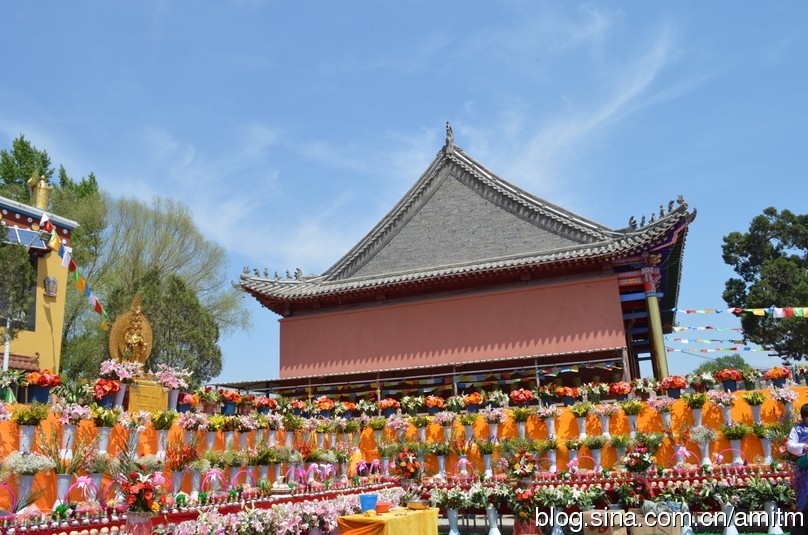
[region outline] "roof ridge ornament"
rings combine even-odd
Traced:
[[[446,154],[454,152],[454,141],[453,130],[448,120],[446,123],[446,131],[445,150]]]

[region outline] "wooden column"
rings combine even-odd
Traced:
[[[647,267],[643,269],[643,281],[648,313],[648,320],[652,346],[652,354],[654,365],[654,371],[657,379],[661,380],[669,376],[667,358],[662,329],[661,317],[659,307],[656,289],[653,279],[653,268]]]

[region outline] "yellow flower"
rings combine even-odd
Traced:
[[[152,512],[156,513],[159,512],[160,507],[156,500],[154,501],[151,507],[152,511]]]

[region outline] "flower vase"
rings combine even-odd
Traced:
[[[172,473],[172,489],[175,495],[182,491],[182,483],[184,476],[184,471],[176,471]]]
[[[127,445],[130,452],[136,454],[139,446],[141,433],[138,429],[134,428],[130,428],[128,434],[127,441]]]
[[[793,404],[790,402],[784,402],[783,405],[783,409],[784,415],[790,419],[793,419]]]
[[[729,441],[730,443],[733,455],[732,464],[736,466],[740,466],[744,465],[744,461],[742,457],[741,446],[741,440],[737,439],[733,439]]]
[[[269,480],[268,479],[269,466],[267,465],[258,465],[258,480],[265,479]]]
[[[245,451],[247,448],[247,443],[249,435],[252,431],[240,431],[239,434],[239,443],[241,451]]]
[[[526,422],[517,422],[516,425],[519,438],[524,439],[526,435]]]
[[[64,424],[62,427],[62,431],[61,446],[59,454],[60,458],[63,459],[68,460],[73,458],[73,446],[75,439],[75,435],[77,426],[74,424]]]
[[[32,474],[19,474],[17,477],[18,486],[17,491],[17,503],[22,504],[26,503],[30,495],[32,489],[33,481],[35,476]]]
[[[693,408],[692,411],[693,416],[694,420],[694,427],[697,427],[702,425],[702,409],[700,408]]]
[[[294,431],[286,431],[285,434],[285,446],[291,448],[293,444],[294,435]]]
[[[750,406],[751,410],[753,419],[753,422],[757,424],[761,424],[761,406],[757,405],[759,406]]]
[[[781,535],[784,533],[779,522],[779,516],[777,513],[778,507],[777,502],[771,501],[764,502],[764,510],[768,518],[768,535]]]
[[[576,450],[568,450],[568,464],[575,460],[576,459],[578,455],[578,451]]]
[[[499,521],[499,515],[497,509],[494,507],[487,507],[486,510],[486,515],[488,527],[488,535],[501,535],[498,525]]]
[[[459,471],[459,475],[464,477],[469,475],[467,468],[469,466],[469,462],[466,455],[459,455],[458,464],[460,468]]]
[[[601,464],[602,456],[602,449],[591,449],[590,452],[591,455],[594,460],[594,466],[593,470],[596,472],[600,472],[602,468]]]
[[[100,494],[102,487],[103,477],[103,473],[90,473],[89,476],[92,482],[95,487],[91,489],[91,493],[89,501],[99,501],[101,497]]]
[[[488,424],[489,428],[489,436],[495,440],[498,436],[498,424],[496,423],[490,423]]]
[[[341,480],[347,480],[348,472],[348,466],[347,462],[344,461],[339,463],[340,477]]]
[[[676,459],[676,466],[680,466],[685,463],[684,462],[685,458],[685,454],[681,453],[683,445],[679,444],[675,444],[674,446],[674,450]]]
[[[447,477],[446,476],[446,472],[445,467],[446,456],[444,455],[437,455],[438,469],[438,473],[437,475],[443,478]]]
[[[108,447],[110,438],[111,428],[109,427],[97,427],[98,445],[98,454],[106,454]]]
[[[471,441],[474,437],[474,433],[473,426],[471,425],[464,425],[464,430],[465,438],[467,442]]]
[[[318,449],[322,449],[324,448],[325,440],[325,433],[319,432],[317,434],[317,447]]]
[[[206,439],[206,451],[212,451],[214,450],[217,433],[216,431],[207,431],[205,441]]]
[[[234,441],[235,433],[234,431],[225,431],[224,433],[225,445],[225,450],[229,450],[233,449],[234,445]]]
[[[191,470],[191,493],[190,498],[193,500],[199,500],[199,486],[202,482],[202,473],[198,470]]]
[[[273,465],[273,484],[277,484],[281,481],[282,477],[282,466],[280,463],[276,463],[278,464]]]
[[[547,450],[547,456],[549,460],[550,464],[548,471],[551,473],[555,473],[558,471],[557,464],[557,450]]]
[[[771,440],[766,438],[761,438],[760,440],[764,455],[764,463],[769,464],[773,461],[772,456],[772,451]]]
[[[710,455],[710,443],[705,443],[699,444],[702,459],[701,460],[701,464],[702,466],[711,464]]]
[[[671,428],[671,413],[669,412],[665,412],[660,414],[664,425],[667,428]]]
[[[553,514],[553,525],[551,535],[564,535],[561,522],[560,515],[564,513],[564,510],[560,508],[552,508]]]
[[[337,434],[336,432],[332,432],[329,436],[329,448],[334,448],[336,444],[337,438]]]
[[[669,388],[667,391],[667,395],[672,399],[677,400],[675,399],[680,399],[681,393],[681,389],[677,388]]]
[[[610,416],[600,416],[599,418],[602,429],[602,434],[607,440],[611,438],[610,431]]]
[[[419,442],[426,442],[426,428],[424,427],[419,427],[421,428],[417,428]]]
[[[156,455],[160,460],[165,460],[166,456],[167,443],[168,439],[168,430],[156,430],[157,440],[157,448]]]
[[[19,428],[19,451],[26,453],[30,452],[33,439],[36,430],[36,426],[26,425],[20,425]]]
[[[124,528],[123,533],[130,535],[151,535],[152,531],[152,513],[146,512],[141,512],[129,511],[127,514],[126,524]]]
[[[578,440],[582,440],[586,438],[586,425],[587,417],[576,417],[579,433]]]
[[[377,446],[381,444],[382,438],[382,430],[374,430],[373,432],[374,436],[374,440]]]
[[[548,418],[544,420],[548,433],[548,437],[551,437],[555,435],[555,419],[553,418]]]
[[[630,431],[630,435],[633,439],[636,435],[637,431],[637,415],[627,415],[628,422]]]
[[[734,506],[731,504],[722,504],[722,509],[723,517],[725,521],[725,527],[722,535],[739,535],[737,527],[735,523],[734,514]]]
[[[390,463],[390,459],[385,457],[381,459],[381,474],[385,476],[388,472]]]
[[[616,450],[616,454],[617,460],[618,462],[625,457],[626,453],[626,449],[622,447],[616,447],[615,450]]]
[[[179,393],[179,389],[170,389],[168,393],[168,411],[175,411],[177,407]]]
[[[452,424],[448,426],[444,426],[443,429],[444,441],[448,443],[449,441],[450,443],[452,436],[453,428]]]
[[[267,444],[272,447],[276,445],[277,430],[271,430],[271,429],[267,431]]]
[[[721,410],[725,425],[732,425],[732,414],[731,416],[732,407],[723,407],[722,405]]]
[[[193,439],[196,434],[196,430],[185,430],[183,434],[184,438],[184,444],[189,446]]]
[[[449,530],[448,535],[460,535],[458,523],[458,509],[447,509],[446,513],[449,526]]]
[[[67,495],[73,476],[72,474],[56,474],[56,501],[54,502],[53,509],[56,509],[60,505],[67,503]]]
[[[492,463],[492,454],[483,454],[482,457],[484,465],[484,473],[486,478],[493,478]]]
[[[116,408],[123,409],[124,402],[127,385],[126,383],[120,383],[120,389],[115,393],[114,400],[114,407]]]

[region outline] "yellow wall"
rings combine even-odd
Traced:
[[[32,356],[39,352],[39,365],[41,369],[49,369],[58,372],[59,368],[64,317],[65,302],[68,283],[68,269],[61,266],[61,259],[55,251],[51,251],[44,256],[38,259],[36,282],[36,317],[35,332],[22,330],[11,344],[11,353]],[[54,276],[58,282],[57,297],[48,297],[44,295],[44,279],[49,276]]]

